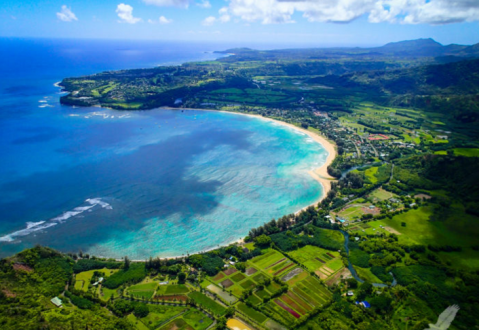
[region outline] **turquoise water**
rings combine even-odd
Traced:
[[[322,195],[322,187],[306,172],[324,163],[327,152],[304,133],[268,121],[236,114],[191,110],[118,111],[96,108],[75,108],[60,106],[58,89],[53,86],[54,76],[47,86],[29,78],[25,85],[18,85],[19,77],[2,80],[4,110],[0,117],[0,139],[3,157],[0,167],[0,256],[9,255],[36,244],[46,245],[67,252],[81,250],[98,256],[119,257],[127,255],[133,259],[143,259],[152,256],[168,257],[206,250],[234,241],[247,234],[250,229],[270,220],[295,211],[316,201]],[[69,74],[62,69],[57,74]],[[43,77],[40,69],[37,77]]]

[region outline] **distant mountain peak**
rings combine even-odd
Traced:
[[[382,48],[407,48],[428,47],[443,47],[443,45],[431,38],[420,38],[422,39],[409,40],[389,43],[381,47]]]

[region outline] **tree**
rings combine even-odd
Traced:
[[[130,265],[130,261],[126,255],[124,258],[124,269],[127,270],[129,269]]]
[[[185,283],[186,277],[186,273],[182,272],[178,273],[178,283],[183,284]]]
[[[228,307],[230,308],[227,308],[225,315],[226,318],[232,317],[234,315],[235,311],[236,310],[232,307]]]
[[[255,238],[255,241],[258,246],[263,247],[268,247],[270,246],[272,241],[270,237],[263,234]]]
[[[134,308],[134,315],[139,318],[143,318],[147,316],[149,314],[149,310],[147,306],[148,305],[142,304],[137,304]]]

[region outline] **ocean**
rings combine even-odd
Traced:
[[[218,58],[212,51],[226,49],[228,45],[211,44],[84,40],[4,39],[0,40],[0,139],[1,152],[0,173],[0,256],[5,257],[37,244],[45,245],[66,252],[83,252],[98,256],[119,258],[125,256],[135,260],[151,257],[172,257],[206,250],[230,243],[246,235],[250,229],[270,220],[296,211],[318,200],[323,187],[306,172],[321,165],[328,155],[323,147],[304,134],[276,123],[241,115],[211,111],[181,110],[118,111],[98,108],[75,108],[59,105],[60,89],[53,85],[64,78],[109,70],[147,67]]]

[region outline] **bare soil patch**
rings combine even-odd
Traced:
[[[220,283],[224,288],[228,288],[232,286],[233,285],[234,285],[233,281],[229,280],[231,279],[227,279],[225,280]]]
[[[284,276],[281,280],[285,282],[289,281],[291,279],[295,276],[303,272],[304,271],[300,268],[296,268]]]
[[[363,207],[362,209],[363,213],[368,214],[376,215],[380,214],[380,209],[377,207],[376,207],[372,209],[371,209],[368,207]]]
[[[167,296],[155,296],[154,299],[156,300],[163,301],[161,300],[170,301],[175,301],[173,300],[180,301],[186,301],[189,299],[184,295],[169,295]]]
[[[426,199],[431,199],[432,197],[430,195],[424,194],[418,194],[413,197],[417,198]]]
[[[390,226],[385,226],[384,229],[391,233],[398,235],[401,235],[401,233],[393,228],[389,227]]]
[[[321,259],[316,257],[315,259],[319,261],[324,264],[327,263]]]
[[[17,263],[13,265],[13,269],[16,271],[20,271],[31,272],[35,271],[30,267],[22,264],[20,264]]]
[[[226,276],[222,273],[220,273],[216,275],[213,279],[215,281],[221,280],[221,279],[225,277]]]
[[[247,276],[248,275],[249,276],[257,272],[257,269],[251,267],[245,270],[247,271],[245,272]]]
[[[328,286],[331,286],[337,283],[341,280],[341,275],[343,279],[344,278],[348,278],[352,276],[350,271],[348,268],[344,268],[344,269],[336,274],[330,279],[326,282],[324,283]]]
[[[320,271],[318,269],[316,272],[315,270],[316,276],[317,274],[320,278],[321,279],[326,279],[328,276]]]
[[[3,289],[2,291],[5,295],[6,296],[10,298],[12,298],[17,297],[15,296],[17,295],[12,292],[6,289]]]
[[[224,273],[228,276],[238,271],[234,268],[232,267],[224,271]]]

